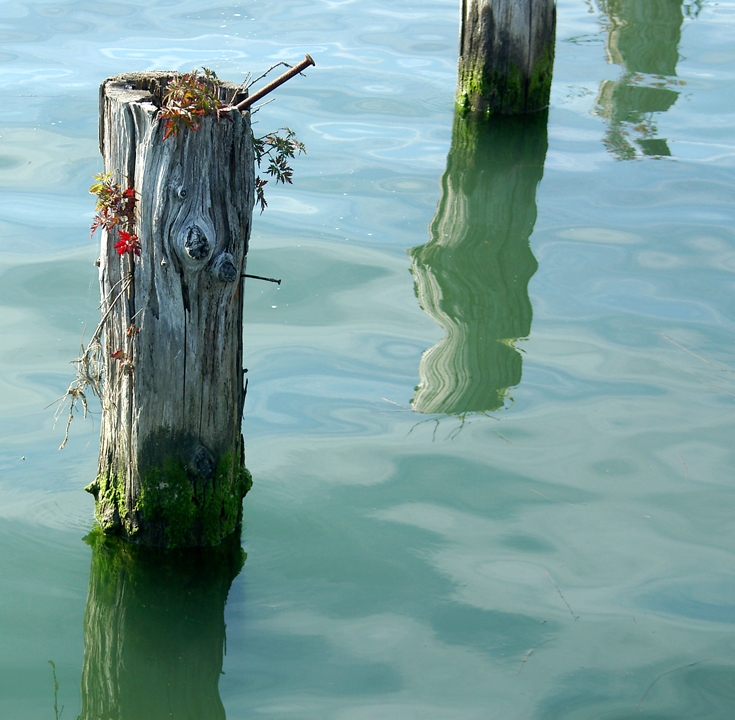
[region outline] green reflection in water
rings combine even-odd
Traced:
[[[679,45],[684,14],[695,18],[701,8],[701,3],[695,5],[677,0],[598,0],[598,6],[606,18],[607,30],[606,48],[609,61],[620,66],[625,70],[617,81],[604,80],[601,84],[596,103],[596,113],[609,122],[603,143],[617,160],[635,159],[640,156],[661,157],[672,155],[666,139],[659,137],[654,114],[664,112],[674,105],[679,95],[676,89],[685,83],[676,78],[676,67],[679,56]]]
[[[84,622],[84,661],[82,677],[82,720],[157,720],[172,717],[182,720],[218,720],[226,717],[219,694],[218,685],[222,669],[225,638],[224,608],[229,590],[245,559],[237,531],[218,547],[171,550],[138,546],[104,535],[99,531],[86,538],[93,550],[88,594]]]
[[[547,146],[547,111],[525,116],[480,118],[455,114],[451,147],[442,181],[442,191],[427,244],[409,250],[417,297],[422,308],[447,332],[439,343],[423,353],[419,368],[420,383],[412,400],[413,409],[420,412],[457,414],[498,410],[504,406],[508,388],[521,383],[522,357],[512,344],[517,339],[529,336],[533,310],[528,295],[528,283],[538,266],[528,243],[536,218],[536,188],[542,176]]]

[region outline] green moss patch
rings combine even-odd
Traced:
[[[474,112],[512,114],[537,111],[547,106],[549,101],[553,69],[554,53],[553,44],[549,46],[535,62],[528,77],[512,62],[503,70],[491,69],[482,64],[460,66],[457,97],[457,107],[466,112]]]
[[[150,467],[142,473],[134,507],[126,507],[125,478],[111,475],[101,475],[87,488],[96,498],[96,515],[102,529],[106,534],[119,535],[136,542],[173,548],[204,545],[217,545],[239,525],[242,515],[242,500],[252,485],[252,478],[241,460],[240,452],[227,451],[221,456],[211,478],[202,478],[191,472],[184,461],[176,457],[168,457],[160,464]]]

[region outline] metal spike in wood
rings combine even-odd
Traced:
[[[465,110],[486,113],[515,114],[538,111],[548,106],[553,68],[556,19],[555,0],[462,0],[462,8],[458,72],[457,103]]]
[[[249,108],[256,102],[296,75],[300,73],[308,67],[317,65],[307,53],[305,59],[287,71],[270,83],[252,95],[234,105],[235,109],[244,110]]]
[[[184,129],[165,140],[158,109],[171,72],[121,74],[103,82],[100,91],[100,145],[106,171],[121,188],[133,187],[137,198],[136,227],[141,256],[116,251],[119,234],[115,227],[102,233],[99,273],[102,301],[105,366],[98,478],[87,488],[95,497],[96,515],[103,530],[143,544],[170,546],[216,545],[241,523],[242,499],[252,483],[244,464],[243,442],[240,430],[244,398],[242,355],[243,283],[254,201],[254,154],[249,115],[232,109],[224,118],[204,116],[197,130]],[[226,102],[237,86],[222,82],[221,99]]]

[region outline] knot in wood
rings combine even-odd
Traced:
[[[226,283],[232,283],[239,279],[239,273],[235,264],[233,256],[229,253],[224,252],[218,257],[215,266],[215,273],[219,280]]]
[[[195,225],[187,228],[185,233],[184,248],[189,257],[196,261],[202,261],[208,256],[210,249],[209,241],[200,227]]]
[[[214,475],[215,467],[215,463],[211,453],[204,447],[200,445],[195,451],[189,464],[189,469],[197,476],[204,479],[209,479]]]

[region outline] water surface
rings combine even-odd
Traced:
[[[735,697],[735,566],[733,456],[735,281],[733,130],[735,3],[662,0],[559,0],[554,82],[547,124],[525,129],[495,123],[474,147],[463,146],[453,107],[458,27],[457,2],[314,1],[70,3],[7,2],[0,9],[3,113],[0,147],[0,718],[47,718],[84,716],[106,665],[90,660],[104,633],[116,631],[131,659],[160,650],[160,688],[201,670],[190,717],[404,719],[730,718]],[[212,68],[230,81],[309,52],[318,65],[288,84],[256,116],[258,130],[290,126],[308,148],[295,165],[295,185],[273,191],[254,228],[248,272],[283,278],[281,287],[250,281],[246,293],[245,355],[250,379],[243,428],[254,487],[246,499],[242,544],[248,558],[233,580],[231,558],[207,592],[179,571],[180,606],[143,573],[147,561],[107,563],[91,540],[92,498],[82,491],[96,471],[98,418],[74,419],[67,448],[58,453],[64,427],[43,407],[66,391],[83,329],[97,326],[96,249],[88,239],[91,176],[102,168],[96,140],[97,86],[108,75],[130,70]],[[127,675],[116,691],[137,687],[138,713],[158,714],[159,693]],[[188,593],[204,608],[199,623]],[[136,580],[139,594],[115,586]]]

